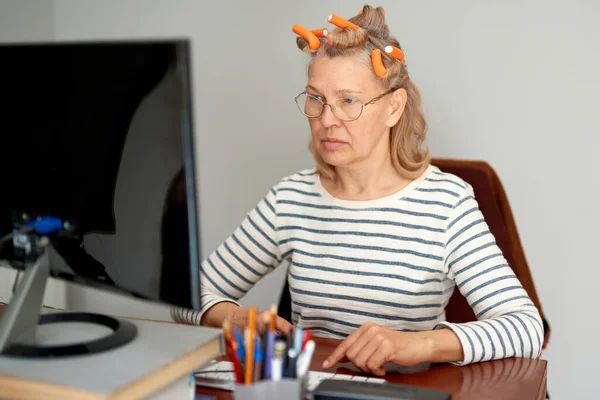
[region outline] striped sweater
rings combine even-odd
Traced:
[[[282,179],[248,215],[235,232],[201,264],[201,310],[188,318],[186,322],[198,321],[204,311],[221,301],[234,301],[242,297],[259,280],[285,261],[289,263],[288,280],[292,299],[293,323],[325,337],[344,338],[368,321],[396,330],[407,331],[430,330],[445,326],[453,330],[461,342],[464,354],[463,364],[507,357],[539,357],[544,333],[539,313],[504,258],[479,209],[471,186],[454,175],[441,172],[437,167],[429,166],[423,175],[395,194],[371,201],[348,201],[335,198],[324,189],[313,168]],[[456,285],[476,314],[478,321],[460,324],[446,323],[444,310]]]

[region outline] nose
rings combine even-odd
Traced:
[[[328,128],[334,126],[336,127],[341,125],[341,120],[334,115],[332,106],[328,104],[325,104],[324,107],[322,114],[320,118],[322,123],[324,127]]]

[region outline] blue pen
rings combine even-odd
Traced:
[[[262,350],[261,341],[260,336],[257,336],[255,343],[255,352],[254,356],[255,360],[254,374],[253,381],[256,382],[262,380],[263,376],[262,372],[263,370],[264,354]]]
[[[242,365],[244,365],[245,361],[245,353],[244,340],[242,335],[240,331],[237,327],[234,327],[234,332],[236,340],[238,343],[237,355]]]

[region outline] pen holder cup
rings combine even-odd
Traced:
[[[283,378],[279,381],[272,381],[268,380],[260,381],[248,386],[240,384],[236,384],[234,396],[234,400],[279,400],[283,399],[296,400],[305,400],[307,393],[307,375],[303,378],[297,379],[287,378]]]

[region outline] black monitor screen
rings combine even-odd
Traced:
[[[52,269],[51,274],[64,279],[111,288],[142,298],[190,307],[199,307],[199,244],[193,154],[189,42],[162,41],[23,44],[0,44],[0,94],[3,99],[0,111],[0,236],[7,235],[28,221],[45,216],[57,217],[69,224],[69,234],[54,235],[50,241],[69,267]],[[22,269],[29,261],[16,236],[2,247],[0,258],[4,265]]]

